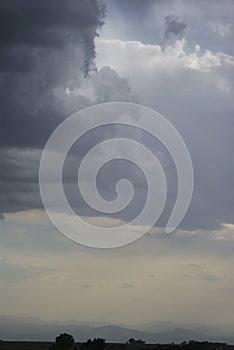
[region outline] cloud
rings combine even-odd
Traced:
[[[186,33],[186,38],[190,44],[198,42],[202,49],[208,49],[214,51],[221,51],[233,54],[232,35],[221,37],[218,32],[214,32],[210,23],[220,22],[225,27],[232,23],[233,13],[233,4],[231,0],[225,0],[221,2],[216,2],[215,6],[211,6],[209,1],[192,1],[180,0],[180,3],[176,0],[171,0],[157,1],[153,0],[141,1],[117,1],[112,0],[107,2],[107,7],[108,15],[101,31],[101,38],[110,39],[119,39],[125,41],[140,41],[145,44],[154,44],[162,42],[165,30],[165,24],[164,20],[165,16],[171,15],[177,18],[182,23],[187,24]],[[180,37],[171,34],[175,39]],[[222,33],[227,31],[221,29]],[[141,20],[141,26],[138,25]]]
[[[174,35],[175,36],[182,37],[185,33],[186,27],[187,29],[187,24],[181,21],[177,16],[173,15],[169,15],[164,17],[165,24],[164,39],[165,41],[169,39]]]
[[[86,1],[82,0],[76,3],[70,0],[65,2],[61,1],[58,2],[53,0],[49,3],[44,0],[33,4],[28,0],[24,0],[20,2],[13,0],[11,4],[3,0],[0,9],[1,24],[0,26],[1,34],[0,38],[1,44],[5,51],[3,51],[8,59],[8,70],[20,68],[28,63],[27,59],[33,59],[29,52],[19,50],[21,47],[26,48],[40,47],[45,48],[65,49],[70,42],[78,43],[83,39],[85,52],[83,65],[84,73],[88,74],[89,66],[95,56],[95,48],[93,42],[96,35],[95,29],[102,24],[102,20],[104,13],[104,7],[101,1]],[[14,50],[18,50],[23,55],[19,57],[13,56]],[[1,69],[7,62],[3,60],[1,63]]]
[[[193,163],[195,175],[195,181],[194,192],[190,208],[181,225],[185,229],[216,229],[221,227],[223,223],[233,223],[233,215],[234,203],[230,188],[232,181],[231,176],[234,172],[234,168],[231,162],[233,145],[231,134],[233,129],[232,114],[232,96],[233,92],[232,75],[234,64],[234,57],[224,52],[216,52],[199,49],[195,45],[189,49],[187,45],[187,41],[183,38],[170,45],[163,51],[160,45],[144,44],[138,41],[128,41],[101,39],[97,41],[98,58],[96,62],[98,66],[108,65],[117,71],[119,75],[128,77],[131,83],[133,93],[137,95],[140,103],[158,111],[166,117],[175,126],[182,136],[189,150]],[[168,177],[169,193],[168,205],[172,205],[175,198],[177,186],[176,173],[165,150],[161,149],[162,155],[162,164]],[[168,207],[157,224],[163,227],[170,212]],[[152,147],[154,141],[145,136],[144,144]],[[160,150],[156,142],[154,151]],[[209,138],[204,131],[209,129]],[[134,61],[130,59],[134,56]]]
[[[233,311],[230,307],[233,296],[233,285],[231,280],[233,273],[234,228],[230,225],[218,231],[178,231],[169,236],[165,234],[158,228],[133,244],[118,249],[102,251],[91,249],[73,243],[55,230],[43,211],[25,211],[20,213],[6,214],[7,225],[0,223],[1,241],[0,247],[1,255],[7,257],[8,263],[26,268],[27,272],[12,272],[12,267],[5,267],[4,279],[1,283],[1,287],[4,303],[1,304],[1,312],[6,314],[13,313],[19,315],[25,314],[25,304],[30,306],[30,314],[42,318],[63,320],[92,321],[98,319],[105,323],[119,323],[124,319],[126,323],[133,324],[139,323],[139,311],[142,322],[155,321],[155,308],[157,308],[157,318],[180,322],[197,322],[208,323],[217,317],[224,323],[232,319]],[[9,282],[5,281],[10,273],[12,281],[19,278],[14,275],[23,275],[22,282],[18,282],[17,288],[12,288],[9,294]],[[217,283],[204,280],[204,276],[199,277],[198,274],[208,272],[223,280]],[[40,269],[46,267],[53,270],[54,266],[59,270],[46,273],[42,276],[42,271],[35,270],[36,278],[31,277],[32,271],[31,267]],[[65,310],[61,301],[69,292],[69,306]],[[42,309],[36,302],[40,296],[46,306]],[[214,315],[206,312],[207,303],[213,311]],[[94,285],[96,289],[88,288],[82,288],[82,285]],[[220,236],[225,236],[227,240],[215,239]],[[220,299],[220,295],[225,295],[225,302]],[[186,310],[181,307],[185,304],[188,306]],[[54,304],[58,305],[54,311]],[[152,273],[156,278],[150,277]],[[192,265],[197,263],[198,267]]]
[[[2,9],[0,25],[1,29],[0,95],[1,99],[0,156],[0,206],[6,221],[0,220],[0,253],[8,259],[0,259],[1,297],[1,313],[29,314],[44,318],[62,319],[97,320],[107,323],[124,321],[133,324],[141,322],[155,321],[155,308],[159,319],[180,322],[233,322],[233,294],[232,275],[234,240],[233,213],[234,207],[232,188],[234,174],[233,161],[233,48],[229,25],[232,19],[232,2],[225,0],[212,6],[208,2],[186,1],[124,0],[107,2],[110,10],[107,25],[102,27],[100,39],[94,39],[103,19],[103,8],[100,1],[37,1],[3,1],[0,5]],[[194,197],[189,211],[180,228],[170,236],[165,236],[163,227],[170,211],[165,211],[159,223],[162,227],[154,227],[151,232],[133,244],[111,251],[92,250],[75,244],[61,235],[52,225],[44,212],[31,208],[41,208],[38,186],[38,167],[42,148],[51,132],[68,115],[90,104],[117,100],[141,103],[159,111],[175,125],[185,140],[192,157],[195,173]],[[157,144],[147,135],[135,135],[128,130],[115,129],[114,133],[108,129],[97,137],[90,135],[68,159],[68,171],[64,175],[70,202],[82,212],[83,204],[75,194],[74,188],[77,183],[77,161],[97,141],[113,135],[131,137],[143,142],[158,155],[167,176],[169,209],[175,202],[177,183],[176,170],[165,149]],[[129,170],[124,164],[118,163],[102,170],[97,183],[104,198],[113,199],[116,181],[126,174],[136,187],[137,203],[121,218],[95,217],[90,212],[86,220],[97,225],[112,227],[137,214],[147,189],[135,167]],[[177,42],[168,44],[164,51],[157,43],[162,39],[164,26],[163,19],[166,14],[173,14],[167,35]],[[218,19],[221,25],[215,31],[208,25]],[[64,309],[63,297],[69,294],[69,302]],[[93,71],[97,46],[97,71]],[[17,288],[9,288],[9,283],[17,283]],[[189,280],[180,277],[185,270]],[[181,38],[183,30],[186,31],[186,40]],[[43,301],[43,309],[38,300]],[[121,149],[114,150],[118,155]],[[183,22],[189,29],[183,28]]]
[[[207,271],[209,272],[204,272],[199,274],[198,277],[199,278],[206,281],[211,282],[217,282],[222,281],[223,278],[219,277],[211,272]]]
[[[87,75],[90,70],[94,68],[95,50],[94,40],[97,35],[97,29],[101,26],[104,15],[104,7],[102,2],[98,0],[64,1],[54,1],[48,2],[44,0],[32,4],[29,0],[17,1],[13,0],[12,2],[2,1],[0,5],[0,44],[2,55],[2,59],[0,63],[0,81],[1,117],[0,146],[9,147],[42,147],[55,127],[68,115],[72,112],[85,106],[87,102],[82,97],[74,99],[66,95],[66,88],[72,89],[79,86],[82,77]]]
[[[188,272],[181,275],[182,278],[189,279],[191,283],[191,280],[199,280],[207,282],[215,283],[224,281],[227,279],[223,276],[225,275],[222,271],[222,276],[218,276],[218,275],[210,271],[203,271],[199,273],[198,272],[197,270],[202,269],[202,267],[198,267],[195,269],[191,270]]]
[[[92,76],[92,83],[95,93],[96,98],[95,103],[114,102],[137,102],[137,97],[132,93],[132,89],[129,80],[125,78],[120,77],[116,71],[110,67],[104,65],[95,75],[95,72]]]
[[[163,228],[155,227],[150,232],[133,244],[121,248],[121,253],[119,249],[113,250],[109,253],[102,250],[100,253],[96,251],[97,256],[104,254],[104,256],[119,257],[119,254],[126,258],[133,255],[145,257],[150,257],[165,258],[172,257],[175,259],[182,256],[187,260],[193,255],[198,256],[201,254],[208,257],[212,255],[222,260],[233,255],[234,243],[234,225],[227,225],[217,230],[196,230],[192,231],[178,230],[169,236],[165,234]],[[77,252],[84,252],[88,254],[94,254],[94,250],[74,244],[73,242],[66,238],[52,225],[44,211],[39,210],[29,211],[6,214],[6,224],[0,222],[1,240],[0,249],[24,252],[28,251],[37,252],[43,251],[47,255],[54,254],[77,254]],[[106,217],[83,217],[83,219],[93,225],[97,226],[114,227],[123,223],[118,220]],[[207,267],[207,260],[194,258],[187,267],[192,272],[203,272]],[[61,218],[65,222],[71,218],[61,214]],[[148,272],[158,276],[157,270],[152,269]],[[134,231],[139,230],[139,227],[134,227]],[[126,235],[129,234],[126,227]],[[76,226],[79,231],[79,226]]]
[[[97,59],[98,71],[90,73],[90,77],[86,79],[82,78],[80,86],[76,89],[72,89],[68,98],[75,98],[82,95],[91,103],[114,101],[119,100],[131,102],[136,102],[136,97],[142,105],[147,105],[164,113],[183,135],[191,153],[196,175],[196,184],[191,208],[182,224],[183,229],[211,229],[220,227],[225,222],[232,222],[232,207],[234,203],[227,185],[231,180],[231,164],[228,160],[231,148],[231,138],[226,137],[231,131],[230,123],[232,82],[230,78],[233,65],[233,56],[224,53],[198,50],[187,52],[185,39],[180,40],[163,51],[159,45],[145,45],[139,42],[125,42],[118,40],[107,40],[99,39],[96,44],[99,54]],[[0,150],[2,159],[0,190],[1,190],[0,205],[3,212],[11,212],[33,208],[42,208],[38,186],[38,169],[41,153],[40,149],[29,149],[10,148]],[[109,129],[100,132],[99,136],[93,135],[88,136],[65,163],[64,182],[65,192],[75,211],[84,216],[94,216],[100,214],[92,212],[85,204],[77,190],[77,168],[82,157],[86,150],[97,141],[113,136],[132,137],[142,141],[157,153],[161,152],[160,160],[168,178],[168,206],[157,224],[163,227],[167,221],[175,199],[177,185],[176,178],[176,173],[165,149],[161,148],[158,143],[154,146],[153,140],[147,135],[135,135],[127,129],[123,130],[115,128],[114,132]],[[134,166],[128,166],[122,162],[114,162],[103,168],[97,183],[102,194],[108,199],[113,199],[115,184],[125,173],[135,186],[135,199],[125,212],[120,213],[119,219],[125,221],[136,216],[140,211],[147,192],[147,188],[141,173]],[[210,136],[208,144],[204,131],[204,127],[209,128]],[[206,182],[211,170],[213,175],[208,187]],[[227,178],[220,187],[220,180],[223,176]],[[219,119],[221,114],[223,121],[221,129]],[[213,107],[219,101],[218,108]],[[225,172],[228,166],[230,173]],[[196,136],[199,135],[199,145]],[[117,154],[122,154],[120,148]],[[221,155],[227,153],[227,158]],[[218,133],[221,137],[217,141]],[[133,62],[130,57],[135,57]]]
[[[81,85],[75,90],[66,90],[69,95],[79,96],[83,96],[90,100],[90,103],[95,104],[110,102],[137,102],[137,96],[132,93],[131,85],[129,80],[120,76],[115,70],[108,66],[104,66],[97,70],[90,73],[88,78],[83,79]]]
[[[98,1],[83,1],[76,3],[69,1],[62,5],[56,6],[56,11],[51,11],[52,6],[43,1],[34,7],[26,1],[19,3],[14,1],[10,7],[6,1],[1,9],[11,23],[19,26],[15,13],[25,16],[24,25],[17,33],[8,28],[5,35],[9,40],[2,39],[5,58],[2,62],[2,71],[0,78],[2,105],[2,127],[0,131],[2,146],[0,153],[2,164],[0,178],[0,188],[1,194],[0,205],[3,212],[23,210],[31,208],[42,208],[38,187],[38,169],[42,147],[55,127],[68,115],[77,110],[94,103],[117,101],[138,102],[164,112],[179,128],[193,154],[195,169],[199,174],[199,183],[195,190],[191,217],[184,222],[185,228],[217,228],[224,222],[232,222],[232,201],[230,191],[224,189],[225,195],[219,195],[222,190],[217,184],[227,166],[228,157],[218,157],[218,161],[214,160],[214,154],[228,153],[226,142],[218,147],[217,132],[226,135],[225,122],[221,129],[212,128],[210,132],[212,136],[208,144],[199,124],[218,126],[219,114],[228,119],[231,114],[230,100],[232,91],[231,72],[234,57],[223,52],[204,50],[197,44],[194,50],[189,51],[186,39],[178,40],[163,51],[160,45],[146,45],[139,41],[128,41],[101,39],[94,41],[97,29],[101,26],[104,13],[103,5]],[[74,189],[76,182],[75,156],[68,161],[73,164],[66,173],[65,186],[69,199],[84,216],[94,215],[89,209],[85,210],[83,200]],[[115,180],[120,178],[126,165],[118,163],[110,166],[108,171],[103,170],[99,183],[102,193],[108,198],[112,198],[114,193]],[[135,168],[126,171],[136,188],[136,204],[119,218],[126,221],[140,211],[140,200],[146,195],[146,185]],[[178,19],[187,17],[167,9],[166,13],[175,13],[166,17],[166,36],[181,36],[187,25]],[[167,161],[164,149],[162,155],[164,165],[168,170],[168,178],[172,188],[168,190],[171,208],[175,199],[176,174],[172,169],[173,162]],[[146,18],[156,6],[154,1],[149,1],[146,5],[138,2],[134,5],[130,2],[116,5],[119,9],[135,7],[135,12],[140,13],[144,5]],[[97,72],[90,72],[89,77],[84,79],[84,61],[92,67],[95,57],[94,46],[96,42],[99,53],[97,58],[98,66]],[[78,158],[84,150],[98,138],[90,136],[79,149]],[[114,135],[132,136],[129,130],[115,130]],[[214,175],[208,187],[204,182],[211,169]],[[45,13],[43,19],[33,20],[37,11]],[[99,135],[101,139],[114,134],[108,130]],[[168,211],[162,217],[159,224],[163,227]],[[32,31],[26,36],[26,26],[32,27]],[[218,109],[214,108],[215,102],[219,100]],[[146,143],[151,144],[150,138],[145,137]],[[199,136],[199,146],[196,137],[194,129]],[[231,134],[231,128],[227,127],[227,132]],[[158,152],[158,144],[153,150]]]
[[[45,0],[33,3],[28,0],[6,2],[8,1],[3,0],[0,5],[0,45],[1,51],[0,74],[0,98],[1,102],[0,129],[0,155],[1,159],[0,180],[0,207],[3,212],[22,210],[29,208],[41,208],[41,203],[38,185],[38,173],[41,151],[52,132],[70,114],[91,104],[90,98],[79,95],[67,94],[66,90],[72,91],[78,88],[89,72],[95,69],[95,40],[98,31],[102,25],[105,14],[105,8],[103,0],[59,1],[53,0],[49,3]]]
[[[221,23],[218,21],[213,21],[215,22],[210,22],[209,25],[212,29],[212,31],[220,36],[220,38],[224,39],[233,36],[234,29],[232,24],[231,23],[225,24]]]
[[[41,153],[41,149],[35,148],[15,147],[5,148],[0,149],[0,153],[2,164],[0,175],[0,190],[1,194],[0,201],[0,207],[7,212],[19,211],[32,208],[41,208],[42,205],[40,197],[38,184],[39,180],[38,175]],[[81,95],[86,100],[88,104],[95,104],[114,101],[118,101],[136,102],[137,98],[132,92],[129,80],[119,76],[116,71],[108,67],[103,67],[97,71],[90,73],[89,77],[81,79],[81,85],[76,89],[67,89],[66,94],[68,100],[80,99]],[[99,138],[94,136],[87,137],[83,143],[78,145],[70,158],[68,157],[65,168],[64,182],[67,187],[72,203],[78,203],[78,208],[83,207],[83,202],[80,195],[78,202],[74,188],[76,181],[75,177],[71,190],[71,180],[77,171],[73,172],[80,160],[76,158],[82,157],[84,149],[88,149],[91,143],[106,138],[106,129],[100,132]],[[105,180],[101,182],[106,188],[106,184],[111,185],[110,182]],[[116,130],[111,130],[108,134],[116,134]]]
[[[132,289],[136,288],[137,287],[133,284],[128,282],[123,282],[122,285],[123,288]]]
[[[205,265],[206,267],[206,263],[204,262],[191,262],[193,263],[189,263],[188,267],[189,266],[193,268],[199,269],[204,267]]]
[[[50,277],[56,274],[57,274],[58,270],[50,268],[42,267],[29,266],[16,263],[5,258],[0,258],[0,282],[15,283],[17,283],[22,282],[27,280],[38,279],[49,276]]]
[[[0,219],[1,221],[5,220],[5,218],[4,214],[0,212]]]

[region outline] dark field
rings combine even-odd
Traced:
[[[126,349],[131,350],[168,350],[172,349],[189,350],[234,350],[234,345],[229,345],[222,343],[200,342],[191,341],[186,343],[186,342],[179,344],[144,344],[136,346],[129,346],[128,344],[108,343],[105,344],[105,350],[122,350]],[[22,341],[0,341],[0,350],[4,349],[5,350],[47,350],[51,349],[54,343],[50,342]],[[83,344],[81,343],[75,343],[74,348],[80,350],[84,349]]]
[[[24,350],[31,350],[29,349],[38,350],[42,350],[49,349],[52,344],[54,343],[50,342],[30,342],[12,341],[1,341],[0,344],[0,349],[9,350],[19,350],[17,349]]]

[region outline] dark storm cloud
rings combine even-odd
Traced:
[[[91,104],[89,99],[83,96],[76,96],[67,94],[66,89],[72,90],[78,88],[89,72],[95,68],[95,40],[98,28],[102,25],[105,12],[103,0],[54,0],[48,1],[14,0],[10,1],[2,0],[0,4],[0,100],[1,104],[0,117],[0,157],[1,161],[0,174],[0,210],[6,212],[41,207],[40,196],[38,186],[38,171],[41,152],[48,138],[59,123],[72,113]],[[4,219],[2,213],[0,219]]]
[[[219,228],[223,222],[233,223],[233,197],[229,187],[233,180],[233,172],[230,168],[230,157],[225,155],[232,149],[231,124],[224,122],[220,125],[220,115],[225,122],[227,108],[231,122],[231,105],[229,99],[218,90],[218,94],[212,90],[216,84],[207,84],[209,75],[192,70],[177,71],[176,67],[173,75],[151,71],[148,76],[146,71],[148,57],[142,59],[143,64],[131,77],[130,73],[134,60],[125,72],[124,67],[128,67],[128,61],[123,65],[123,71],[117,71],[110,67],[104,67],[84,78],[88,66],[92,66],[95,54],[94,43],[97,28],[101,23],[103,8],[97,1],[56,2],[57,6],[43,2],[37,3],[19,2],[1,2],[0,7],[8,20],[4,22],[9,40],[2,39],[2,47],[0,65],[0,90],[1,104],[0,127],[0,157],[1,161],[0,176],[0,210],[5,213],[34,208],[41,208],[41,204],[38,183],[38,170],[41,151],[50,134],[61,121],[72,113],[91,104],[115,101],[138,102],[135,93],[140,97],[141,103],[161,111],[177,120],[183,120],[178,126],[189,147],[194,165],[196,180],[193,199],[189,210],[182,224],[186,228]],[[154,11],[154,7],[164,3],[160,1],[120,1],[109,3],[123,11],[117,17],[118,22],[133,25],[134,39],[139,31],[147,36],[145,29],[156,23],[159,27],[158,35],[163,36],[163,19],[166,14],[174,13],[165,18],[165,39],[183,36],[187,26],[178,18],[186,18],[187,23],[191,24],[183,13],[177,15],[173,8]],[[130,168],[117,162],[102,171],[97,185],[103,197],[109,200],[114,198],[116,182],[127,174],[136,188],[136,200],[120,218],[127,221],[141,211],[147,189],[134,167]],[[77,159],[70,157],[64,179],[66,183],[65,191],[72,206],[79,214],[95,216],[84,204],[75,190],[77,186]],[[157,224],[165,226],[176,199],[177,179],[174,164],[168,163],[167,168],[169,189],[166,208]],[[89,135],[79,147],[76,156],[80,157],[96,142],[113,136],[130,137],[129,130],[125,129],[123,134],[107,129],[99,135]],[[209,126],[209,143],[206,133],[201,132],[204,123]],[[178,119],[182,105],[185,111],[185,119]],[[87,91],[87,96],[76,95],[80,88]],[[223,79],[231,75],[229,69],[221,73]],[[141,13],[145,27],[139,25],[139,17]],[[17,16],[12,13],[18,13],[23,24],[21,29]],[[24,27],[27,22],[30,30],[28,34]],[[125,77],[130,77],[134,89],[132,92],[130,81]],[[9,23],[17,29],[12,32]],[[38,20],[35,14],[36,9],[40,15]],[[150,13],[157,17],[149,20]],[[152,143],[147,135],[145,142]],[[198,124],[198,116],[203,116]],[[215,129],[218,124],[218,135]],[[29,13],[34,18],[32,22]],[[152,151],[158,151],[158,146]],[[155,35],[155,30],[150,33]],[[32,152],[28,151],[29,146]]]
[[[169,16],[165,16],[164,21],[165,19],[165,25],[164,40],[166,40],[170,39],[172,35],[179,36],[183,36],[187,27],[186,23],[183,23],[177,16],[171,15],[167,15]]]
[[[1,47],[5,49],[22,45],[32,47],[40,46],[43,47],[52,47],[60,49],[64,48],[69,40],[80,41],[84,41],[86,45],[85,50],[85,60],[84,65],[87,69],[89,64],[95,55],[95,49],[93,40],[96,35],[96,28],[102,24],[101,18],[104,14],[104,7],[99,1],[95,0],[67,1],[62,0],[54,1],[56,0],[49,1],[43,0],[36,2],[25,0],[20,1],[14,0],[11,1],[3,0],[0,5],[0,37]],[[11,67],[14,68],[14,63]]]
[[[64,99],[69,100],[65,92],[66,87],[72,88],[79,86],[81,78],[85,75],[94,67],[95,49],[94,40],[97,35],[96,29],[101,26],[104,13],[104,6],[99,0],[63,1],[44,1],[32,2],[28,0],[18,1],[0,1],[0,45],[1,49],[0,70],[0,97],[1,103],[0,126],[0,145],[22,147],[26,146],[35,147],[41,147],[59,122],[72,112],[86,105],[86,101],[77,97],[75,101],[71,97],[69,103],[64,103]]]
[[[18,132],[16,124],[11,125],[11,132],[16,134],[15,138],[6,140],[4,147],[0,148],[1,169],[0,170],[0,209],[4,212],[15,212],[27,209],[36,208],[42,208],[40,197],[38,182],[39,182],[38,173],[42,149],[38,148],[42,142],[42,138],[46,140],[54,126],[48,122],[43,125],[37,125],[34,133],[32,133],[31,144],[33,148],[28,149],[30,139],[25,140],[30,126],[25,127],[19,135],[22,141],[17,148],[14,142],[17,140]],[[93,89],[95,99],[91,101],[88,96],[78,96],[72,93],[67,95],[61,101],[56,101],[54,108],[66,111],[62,117],[67,117],[70,106],[75,106],[76,100],[81,101],[81,97],[86,104],[115,101],[121,101],[136,102],[136,96],[132,94],[131,87],[128,80],[119,76],[116,71],[108,67],[104,67],[96,72],[91,72],[88,78],[81,80],[86,87]],[[64,176],[65,188],[68,188],[69,200],[74,203],[77,210],[83,208],[84,204],[80,196],[77,198],[75,189],[77,188],[76,179],[76,171],[82,156],[84,156],[88,150],[102,140],[114,135],[118,130],[111,128],[107,128],[99,133],[95,133],[87,136],[84,141],[78,144],[72,151],[73,156],[70,163],[66,161]],[[100,185],[105,191],[111,187],[111,194],[113,194],[112,182],[108,176],[101,183]],[[46,129],[40,135],[40,129],[41,126]],[[44,108],[51,109],[49,102]],[[114,174],[116,174],[116,167],[113,167]],[[19,127],[23,119],[19,120]],[[8,140],[9,146],[5,147]],[[28,91],[27,97],[31,94]],[[21,135],[25,133],[24,138]],[[51,114],[48,118],[50,121]],[[35,123],[35,118],[32,122]],[[74,182],[71,187],[71,182]]]

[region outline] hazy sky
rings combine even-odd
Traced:
[[[0,41],[1,49],[0,72],[0,160],[0,314],[34,317],[51,320],[69,320],[134,324],[157,320],[179,322],[224,323],[234,322],[234,270],[234,174],[233,151],[234,147],[233,92],[234,53],[233,40],[233,29],[234,1],[152,0],[114,0],[103,2],[96,0],[61,0],[57,1],[1,0],[0,5]],[[154,144],[149,135],[135,135],[131,130],[115,129],[114,135],[123,135],[141,140],[158,155],[164,168],[169,186],[167,204],[157,225],[144,237],[131,245],[115,249],[100,250],[83,247],[67,239],[53,227],[43,209],[38,186],[38,171],[41,153],[50,134],[67,117],[80,109],[99,103],[115,101],[134,102],[153,108],[169,119],[184,138],[193,162],[195,179],[194,192],[190,208],[179,228],[170,236],[165,235],[164,228],[176,197],[176,169],[168,153],[159,143]],[[127,221],[139,211],[147,190],[144,181],[133,166],[127,169],[125,163],[111,164],[98,179],[101,193],[108,198],[112,198],[114,184],[124,173],[135,184],[135,203],[119,216],[102,217],[85,206],[79,193],[74,191],[77,165],[94,142],[110,136],[113,131],[105,128],[98,136],[88,136],[78,147],[78,160],[72,152],[68,157],[64,181],[65,191],[76,211],[97,224],[113,226],[120,220]]]

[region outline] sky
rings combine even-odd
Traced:
[[[131,325],[158,320],[182,323],[222,324],[234,322],[234,271],[234,173],[233,152],[234,146],[233,91],[234,53],[233,40],[234,28],[233,24],[234,4],[232,0],[197,0],[108,0],[59,0],[33,2],[29,0],[1,0],[0,5],[0,41],[1,49],[0,72],[0,256],[0,314],[64,321],[115,323]],[[87,107],[106,102],[122,102],[137,103],[155,110],[167,118],[183,137],[191,157],[194,173],[194,189],[191,204],[183,220],[173,234],[165,235],[165,227],[176,199],[177,187],[176,167],[166,148],[148,134],[127,127],[105,128],[94,134],[88,134],[73,147],[64,164],[64,190],[75,212],[98,226],[114,227],[120,222],[127,222],[140,211],[147,194],[147,188],[143,174],[132,164],[119,160],[103,168],[97,182],[101,194],[108,200],[113,200],[115,184],[119,179],[127,177],[134,185],[133,203],[118,215],[103,215],[86,206],[77,188],[77,168],[85,154],[94,144],[111,137],[125,137],[142,142],[160,159],[168,185],[168,193],[165,207],[158,221],[146,235],[132,244],[114,249],[94,249],[77,244],[63,236],[51,223],[43,207],[39,189],[39,166],[42,152],[51,133],[70,115]]]

